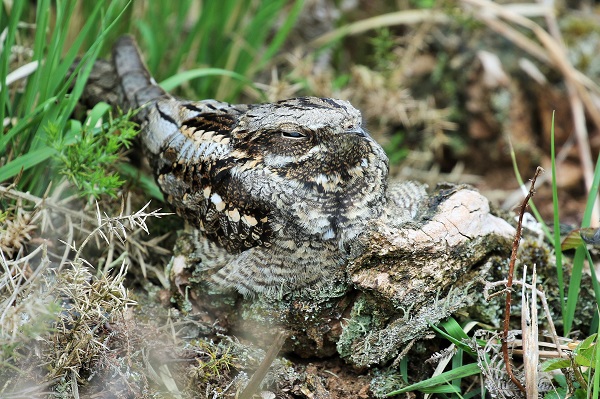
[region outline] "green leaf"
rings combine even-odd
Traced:
[[[567,396],[568,391],[566,387],[557,387],[559,388],[555,388],[555,390],[548,392],[544,397],[544,399],[565,399]]]
[[[594,345],[596,340],[597,334],[598,333],[595,333],[585,338],[578,346],[576,350],[587,349]]]
[[[576,249],[568,289],[566,301],[566,307],[563,312],[564,324],[564,331],[566,335],[571,329],[577,307],[577,303],[579,298],[579,294],[581,287],[581,283],[583,272],[586,247],[581,246]]]
[[[591,365],[591,359],[588,355],[587,351],[583,351],[577,354],[576,354],[574,359],[575,363],[579,366],[588,367]]]
[[[34,126],[38,124],[41,118],[50,106],[57,101],[57,97],[51,97],[37,106],[35,108],[27,117],[19,120],[16,125],[11,128],[8,132],[0,136],[0,155],[6,149],[13,138],[26,133],[26,131],[31,130],[35,131]]]
[[[252,82],[244,76],[235,72],[218,68],[202,68],[198,69],[194,69],[182,72],[172,76],[161,82],[160,85],[165,91],[170,91],[193,79],[209,76],[225,76],[234,78],[248,84],[252,84]]]
[[[568,368],[571,367],[571,361],[568,359],[557,358],[553,359],[549,359],[543,362],[541,366],[542,367],[542,371],[546,372],[564,368]]]
[[[452,385],[446,384],[430,388],[426,388],[419,390],[420,392],[425,393],[431,394],[438,393],[460,393],[460,389]]]
[[[451,317],[446,320],[438,324],[445,329],[449,334],[459,340],[464,339],[469,339],[468,335],[464,331],[458,322],[452,317]]]
[[[88,128],[92,128],[96,127],[102,118],[111,110],[111,106],[104,102],[100,102],[95,105],[93,109],[90,111],[85,123]]]
[[[568,233],[566,237],[562,241],[560,245],[561,251],[566,251],[571,249],[575,249],[584,243],[580,234],[580,229],[575,229]]]
[[[591,398],[598,398],[600,395],[600,346],[596,340],[595,346],[594,357],[594,374],[592,384],[592,393]]]
[[[392,392],[389,393],[385,396],[388,397],[411,391],[421,391],[425,389],[432,389],[437,386],[448,383],[454,379],[468,377],[480,373],[480,369],[476,363],[465,365],[452,370],[450,370],[439,375]],[[449,386],[453,389],[455,387]]]
[[[461,340],[465,339],[469,339],[467,335],[453,318],[449,318],[446,322],[440,323],[439,325],[449,329],[453,333],[451,334],[446,332],[434,325],[430,325],[438,334],[456,345],[460,349],[464,350],[466,353],[473,354],[473,350],[466,344]],[[460,332],[457,331],[457,324]]]
[[[31,151],[26,154],[20,156],[0,168],[0,182],[7,180],[19,174],[21,170],[26,170],[47,160],[54,154],[56,153],[54,149],[50,147],[42,147],[38,149]]]
[[[596,349],[596,334],[592,334],[592,335],[588,337],[582,342],[578,346],[575,351],[575,363],[580,366],[586,367],[590,367],[595,361],[594,357]]]

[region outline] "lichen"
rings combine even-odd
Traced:
[[[384,364],[398,355],[405,345],[412,340],[423,336],[430,326],[448,317],[454,312],[471,304],[473,299],[470,294],[471,284],[464,287],[450,290],[447,295],[430,301],[417,311],[407,309],[398,313],[403,317],[397,317],[383,328],[371,328],[363,335],[359,337],[355,336],[353,341],[343,343],[343,348],[351,346],[351,353],[348,359],[351,363],[359,367],[371,367]],[[349,333],[346,337],[350,338]]]

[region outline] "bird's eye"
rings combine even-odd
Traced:
[[[286,131],[282,131],[281,135],[283,136],[281,137],[288,138],[299,139],[307,137],[304,133],[297,131],[292,131],[288,132]]]

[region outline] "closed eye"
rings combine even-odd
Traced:
[[[281,133],[282,137],[286,138],[299,139],[305,138],[308,136],[307,135],[301,132],[297,131],[292,131],[288,132],[286,131],[282,131]]]

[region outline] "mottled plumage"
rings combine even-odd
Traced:
[[[233,105],[212,100],[192,102],[174,98],[157,86],[145,68],[132,37],[122,37],[113,50],[113,63],[119,82],[117,103],[124,109],[143,107],[138,114],[142,129],[142,141],[160,187],[168,201],[184,219],[200,230],[198,249],[204,269],[216,270],[212,279],[221,286],[232,287],[244,294],[269,293],[319,286],[326,279],[341,275],[349,246],[370,222],[381,216],[386,204],[388,161],[384,151],[363,129],[361,114],[349,102],[325,98],[305,97],[258,105]]]

